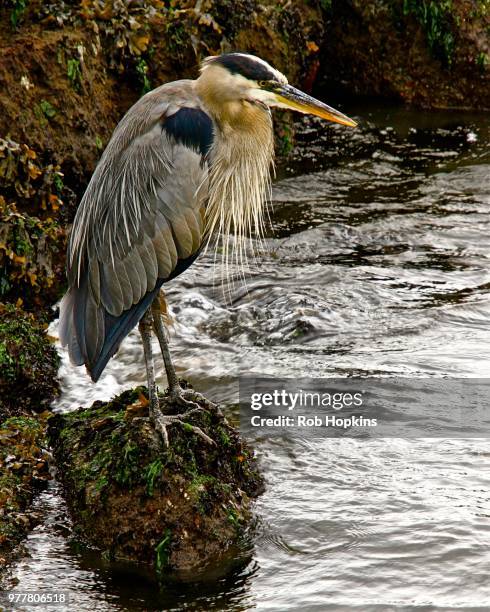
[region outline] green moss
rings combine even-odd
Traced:
[[[80,64],[79,60],[75,58],[70,58],[67,62],[67,76],[73,88],[78,91],[80,88],[82,81],[82,76]]]
[[[240,523],[240,518],[235,508],[231,507],[229,507],[227,513],[228,520],[235,528],[239,527]]]
[[[218,433],[219,437],[219,441],[222,446],[226,447],[230,446],[230,442],[231,442],[229,434],[223,429],[221,429]]]
[[[136,64],[136,72],[140,80],[142,88],[141,93],[144,94],[150,91],[152,88],[151,82],[148,76],[149,68],[147,63],[145,59],[141,58]]]
[[[39,104],[34,104],[33,111],[35,116],[41,124],[43,126],[47,125],[48,121],[46,121],[53,118],[56,116],[57,112],[56,108],[51,105],[51,103],[44,99],[39,102]]]
[[[96,492],[100,494],[102,491],[109,483],[108,476],[104,475],[97,480],[95,484],[95,488]]]
[[[63,175],[59,172],[58,171],[53,178],[53,184],[58,194],[61,195],[64,189],[64,183],[62,177]]]
[[[19,428],[25,436],[34,434],[35,435],[41,431],[41,425],[38,419],[31,417],[18,416],[14,416],[6,419],[2,424],[2,428],[13,428],[11,427]]]
[[[162,574],[163,571],[168,567],[169,563],[171,539],[171,532],[169,528],[165,532],[164,536],[157,546],[155,548],[155,565],[157,574]]]
[[[123,447],[122,454],[116,464],[114,477],[117,482],[122,485],[132,486],[135,482],[139,481],[141,474],[139,459],[140,459],[140,449],[135,441],[129,440]]]
[[[43,366],[46,355],[46,348],[51,348],[44,333],[33,319],[12,305],[3,305],[3,312],[4,316],[0,322],[0,366],[2,373],[2,378],[7,381],[14,381],[24,373],[25,367],[34,361]],[[59,358],[51,351],[57,366],[59,365]]]
[[[3,372],[3,376],[8,379],[12,379],[15,377],[16,367],[16,363],[11,355],[6,343],[0,341],[0,367]]]
[[[417,19],[424,29],[429,48],[435,57],[439,58],[446,66],[451,67],[455,45],[454,31],[453,5],[452,0],[403,0],[403,13],[405,16],[412,15]]]
[[[46,117],[50,119],[54,117],[56,115],[57,111],[48,101],[43,99],[39,104],[40,108]]]
[[[33,410],[40,412],[46,409],[51,401],[59,392],[57,377],[59,362],[58,354],[46,335],[44,327],[35,318],[12,305],[6,305],[0,304],[0,419],[26,411]]]
[[[41,127],[46,127],[48,123],[46,118],[39,104],[35,104],[33,107],[33,111],[34,115],[39,123]]]
[[[193,429],[191,424],[189,423],[183,423],[182,426],[184,429],[185,430],[189,432],[192,432]]]
[[[488,55],[484,52],[480,52],[477,57],[476,59],[476,63],[481,73],[484,73],[488,64],[489,64],[489,59]]]
[[[189,484],[187,491],[195,507],[201,514],[205,514],[211,504],[208,503],[212,500],[213,496],[216,497],[216,487],[220,485],[215,477],[207,474],[199,474]]]
[[[16,29],[25,12],[29,2],[29,0],[11,0],[10,5],[11,3],[12,9],[10,15],[10,20],[13,27]]]
[[[146,491],[148,496],[153,496],[155,481],[161,474],[163,469],[163,465],[161,459],[157,459],[150,463],[146,469],[145,480],[146,478]]]

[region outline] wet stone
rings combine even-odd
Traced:
[[[50,420],[49,434],[57,466],[58,473],[73,520],[77,537],[87,544],[98,549],[105,559],[131,562],[151,568],[159,578],[196,575],[224,562],[243,541],[253,520],[251,502],[263,491],[263,483],[253,451],[217,411],[208,408],[188,416],[188,424],[201,428],[216,444],[208,444],[184,424],[172,424],[168,429],[170,445],[167,449],[147,418],[147,388],[140,387],[123,393],[107,403],[95,402],[90,408],[56,416]],[[182,408],[171,405],[166,397],[160,396],[161,407],[167,414],[181,412]]]

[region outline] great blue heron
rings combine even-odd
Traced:
[[[290,86],[285,76],[258,57],[240,53],[230,53],[205,59],[197,80],[181,80],[163,85],[145,95],[131,107],[116,128],[91,179],[76,214],[68,247],[67,272],[69,287],[60,307],[60,338],[75,365],[85,365],[93,381],[97,381],[106,365],[130,330],[138,323],[142,338],[148,383],[150,418],[168,444],[166,426],[180,417],[165,415],[160,411],[155,381],[151,341],[152,326],[160,343],[171,397],[194,408],[193,395],[180,387],[170,356],[160,309],[159,294],[161,286],[177,276],[193,263],[213,233],[232,231],[241,238],[260,227],[273,155],[273,134],[270,107],[288,108],[353,127],[357,124],[340,112]]]

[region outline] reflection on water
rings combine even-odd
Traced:
[[[425,114],[393,110],[358,110],[367,121],[362,130],[318,133],[315,121],[302,135],[301,157],[292,177],[286,170],[273,190],[273,226],[247,284],[248,291],[237,285],[225,302],[218,282],[213,285],[213,257],[203,257],[167,289],[175,322],[172,333],[173,352],[182,377],[232,410],[237,401],[237,375],[247,374],[326,377],[350,375],[455,376],[487,377],[490,361],[490,215],[490,140],[486,116],[443,113]],[[78,610],[248,610],[361,610],[486,608],[490,607],[490,550],[489,454],[487,441],[315,439],[290,441],[262,440],[258,448],[269,487],[256,506],[260,519],[251,559],[225,577],[199,584],[171,585],[159,595],[147,577],[128,576],[127,569],[105,565],[70,545],[66,532],[64,507],[55,486],[38,500],[47,520],[27,540],[30,554],[13,569],[22,589],[62,587],[70,592]],[[62,363],[64,393],[58,408],[63,409],[109,397],[119,390],[145,381],[138,335],[132,333],[97,385],[91,385],[83,372]]]

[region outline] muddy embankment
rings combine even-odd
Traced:
[[[44,328],[53,314],[52,307],[63,292],[66,233],[83,190],[119,118],[138,97],[151,88],[174,78],[195,77],[200,60],[207,55],[233,50],[253,52],[280,68],[293,83],[332,102],[340,97],[375,96],[427,108],[485,108],[489,107],[490,9],[487,0],[344,0],[299,1],[211,0],[165,3],[158,0],[127,2],[120,0],[55,0],[47,4],[36,0],[6,0],[0,8],[0,387],[2,394],[0,410],[0,561],[33,523],[26,513],[33,495],[46,476],[45,414],[39,418],[56,394],[56,356]],[[292,155],[295,125],[288,114],[276,114],[277,151],[281,161]]]

